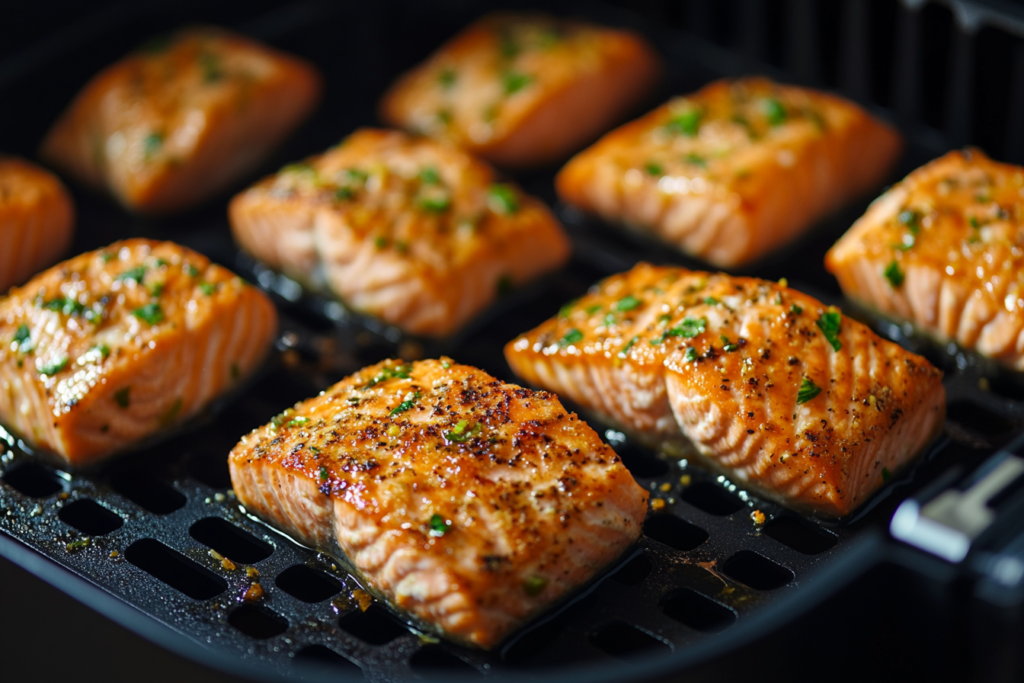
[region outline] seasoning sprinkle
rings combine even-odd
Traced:
[[[811,380],[805,376],[802,379],[798,392],[797,401],[798,405],[806,403],[818,396],[821,392],[821,388],[819,387]]]

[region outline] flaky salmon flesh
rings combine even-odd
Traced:
[[[74,221],[74,206],[70,197],[61,183],[55,176],[35,165],[20,159],[0,155],[0,296],[13,285],[22,283],[41,269],[54,263],[69,247],[73,235]]]
[[[847,296],[890,317],[910,322],[918,329],[943,342],[952,341],[990,357],[1015,370],[1024,370],[1024,167],[994,162],[978,150],[954,151],[919,168],[880,197],[826,255],[825,267],[833,273]]]
[[[624,553],[640,536],[648,498],[612,449],[552,395],[504,383],[482,371],[444,358],[407,364],[393,359],[361,370],[314,398],[299,404],[243,438],[228,457],[232,482],[239,501],[251,512],[306,543],[343,557],[373,592],[430,632],[469,646],[491,648],[517,628],[589,580]]]
[[[901,152],[900,135],[852,103],[825,93],[752,78],[712,83],[691,96],[675,98],[645,116],[610,133],[572,159],[557,175],[556,184],[560,198],[607,220],[659,238],[687,253],[722,268],[740,267],[768,254],[806,231],[816,221],[848,201],[879,186]]]
[[[505,167],[528,167],[561,161],[629,113],[657,82],[661,62],[652,48],[638,34],[535,14],[494,13],[466,28],[423,63],[402,77],[385,96],[381,104],[381,118],[390,125],[457,144],[490,161]]]
[[[266,295],[202,255],[172,243],[133,239],[73,258],[38,275],[0,301],[0,422],[35,447],[54,453],[72,466],[83,466],[120,451],[203,410],[213,400],[251,374],[265,356],[277,329],[277,313]]]
[[[98,74],[83,89],[53,127],[42,144],[42,158],[86,184],[109,191],[126,207],[144,213],[167,213],[188,208],[219,191],[255,167],[309,114],[319,97],[322,83],[313,66],[243,37],[212,27],[195,27],[152,41]]]
[[[354,309],[375,316],[412,334],[435,337],[450,336],[509,288],[520,286],[562,265],[570,256],[570,242],[547,206],[510,184],[497,182],[493,168],[451,145],[395,131],[361,129],[322,155],[288,166],[234,198],[229,211],[232,231],[240,246],[258,259],[313,288],[328,290]]]
[[[925,359],[875,335],[868,327],[787,286],[761,280],[640,264],[629,272],[607,278],[552,319],[509,343],[504,353],[513,371],[527,382],[559,394],[647,441],[672,447],[690,446],[704,463],[739,484],[791,508],[825,517],[843,517],[861,505],[892,475],[908,465],[942,429],[946,410],[942,374]]]

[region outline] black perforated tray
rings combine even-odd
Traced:
[[[795,515],[744,492],[740,486],[680,462],[664,460],[613,431],[601,430],[663,510],[649,514],[644,537],[633,553],[568,605],[490,654],[422,638],[377,604],[363,612],[352,592],[360,587],[333,559],[309,550],[243,514],[231,493],[225,458],[239,436],[359,368],[387,357],[446,354],[514,381],[500,351],[505,342],[550,316],[600,278],[644,260],[701,267],[675,252],[611,230],[555,202],[551,169],[515,177],[525,188],[551,202],[575,240],[571,266],[528,289],[510,295],[454,340],[425,343],[355,316],[261,267],[233,249],[225,218],[226,193],[199,210],[159,221],[131,217],[104,198],[72,186],[80,213],[76,251],[97,248],[121,237],[146,236],[179,241],[244,274],[272,294],[282,314],[282,332],[272,359],[260,377],[209,415],[159,445],[85,473],[65,473],[39,462],[12,438],[5,438],[0,466],[0,553],[151,640],[212,667],[261,681],[303,676],[322,680],[485,677],[599,681],[652,679],[696,670],[749,649],[788,624],[796,624],[845,587],[867,581],[881,567],[910,562],[887,538],[886,526],[897,503],[955,465],[977,464],[1021,430],[1024,393],[1016,378],[966,354],[932,345],[847,306],[820,264],[825,250],[866,207],[867,197],[816,227],[807,238],[746,272],[791,283],[863,319],[946,369],[950,412],[946,432],[915,467],[892,482],[853,519],[829,525]],[[85,79],[150,35],[194,21],[219,22],[311,59],[325,71],[328,93],[319,112],[262,171],[319,151],[374,118],[374,102],[393,78],[486,8],[452,3],[292,4],[278,10],[228,3],[166,5],[153,11],[127,4],[68,29],[48,50],[28,50],[0,65],[0,99],[23,104],[0,111],[0,149],[30,156],[42,133]],[[673,93],[691,91],[714,77],[757,71],[792,81],[785,73],[613,6],[562,4],[556,11],[642,30],[659,46],[669,66],[668,80],[648,106]],[[942,139],[923,128],[907,127],[911,143],[899,170],[904,172],[942,152]],[[262,600],[242,599],[253,583],[261,584]],[[762,530],[750,520],[755,508],[769,518]],[[836,654],[851,655],[837,642]]]

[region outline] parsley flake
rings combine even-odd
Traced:
[[[320,465],[318,472],[318,477],[320,482],[327,482],[329,477],[329,472],[326,466]]]
[[[512,186],[505,184],[494,184],[489,188],[487,200],[489,208],[496,213],[507,215],[515,213],[519,207],[516,190]]]
[[[787,113],[783,104],[777,98],[766,98],[763,103],[763,110],[770,126],[774,127],[782,124],[787,119]]]
[[[161,307],[158,303],[149,303],[133,311],[132,315],[152,325],[158,324],[164,320],[164,313]]]
[[[441,537],[451,528],[450,524],[446,521],[442,515],[436,513],[431,516],[429,523],[430,529],[430,535],[434,537]]]
[[[687,347],[684,357],[684,362],[688,363],[696,361],[698,357],[696,349],[693,347]]]
[[[69,360],[67,356],[61,356],[48,363],[38,366],[37,370],[40,375],[52,376],[58,373],[67,367]]]
[[[841,313],[834,311],[825,311],[815,323],[836,352],[842,349],[842,345],[839,339],[839,335],[842,317]]]
[[[29,328],[26,324],[22,324],[15,333],[12,339],[12,345],[16,346],[17,352],[24,354],[33,350],[33,345]]]
[[[693,137],[697,135],[703,118],[703,112],[699,109],[693,109],[674,115],[665,127],[672,132],[683,135],[687,137]]]
[[[819,387],[811,380],[805,376],[802,379],[798,392],[797,401],[798,405],[806,403],[818,396],[821,392],[821,388]]]
[[[412,392],[406,395],[405,400],[389,412],[389,416],[394,416],[409,410],[415,406],[415,401],[421,397],[420,392]]]
[[[583,340],[584,334],[576,328],[570,328],[559,342],[559,346],[566,347],[578,343]]]
[[[530,596],[536,596],[542,593],[548,582],[545,578],[537,576],[533,576],[524,581],[523,588],[525,593]]]
[[[642,304],[641,300],[632,295],[628,295],[614,304],[615,310],[622,312],[634,310]]]
[[[897,262],[893,259],[886,267],[883,272],[884,275],[893,289],[899,288],[903,283],[905,277]]]

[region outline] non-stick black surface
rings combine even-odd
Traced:
[[[864,209],[869,196],[816,226],[805,239],[744,272],[791,283],[862,318],[945,369],[950,412],[946,433],[914,468],[891,483],[854,520],[831,525],[797,516],[683,462],[664,460],[613,431],[600,430],[663,509],[648,516],[643,540],[627,559],[570,603],[490,654],[420,637],[377,603],[364,612],[352,592],[360,587],[333,559],[303,547],[242,513],[230,490],[225,455],[241,436],[298,400],[312,396],[358,368],[386,357],[446,354],[514,381],[501,353],[506,341],[539,323],[599,279],[643,260],[701,267],[668,248],[627,237],[556,202],[550,169],[513,178],[554,205],[575,243],[575,258],[565,270],[508,297],[455,338],[441,343],[417,340],[350,314],[333,302],[303,295],[296,286],[236,252],[224,216],[229,191],[194,212],[159,220],[130,216],[106,198],[72,186],[79,213],[76,253],[133,235],[171,239],[199,250],[269,290],[282,312],[282,333],[265,372],[206,416],[162,443],[85,473],[66,473],[40,462],[11,437],[0,442],[0,552],[144,636],[213,667],[268,681],[296,675],[330,680],[478,677],[550,680],[640,680],[685,671],[704,677],[709,663],[735,652],[765,657],[766,642],[774,647],[776,662],[822,661],[821,652],[800,656],[801,642],[788,642],[780,631],[802,615],[841,635],[864,605],[895,618],[906,617],[920,587],[901,570],[901,556],[886,539],[886,526],[899,502],[955,466],[977,464],[1018,433],[1024,420],[1024,390],[1014,377],[959,351],[931,346],[893,325],[864,316],[841,300],[837,287],[821,266],[823,253]],[[295,3],[279,8],[227,2],[119,6],[62,29],[61,37],[0,64],[0,150],[31,156],[43,133],[86,79],[152,35],[190,23],[214,21],[316,62],[326,76],[326,96],[318,112],[261,172],[329,147],[360,125],[374,125],[374,105],[390,81],[487,8],[465,3]],[[644,31],[662,51],[669,68],[663,87],[647,106],[721,76],[760,71],[786,80],[782,72],[612,6],[562,3],[551,10]],[[913,128],[906,153],[894,178],[941,152],[941,139]],[[941,621],[954,612],[940,604],[930,651],[956,659],[956,628]],[[887,597],[899,585],[900,607],[879,605],[882,583]],[[247,602],[242,595],[258,582],[263,599]],[[754,509],[770,520],[761,529],[750,519]],[[854,657],[840,637],[835,655]],[[942,677],[958,670],[954,664],[934,669]],[[865,624],[884,635],[891,625]],[[846,670],[870,670],[861,660]]]

